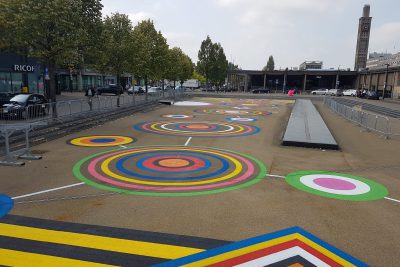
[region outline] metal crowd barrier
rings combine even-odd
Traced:
[[[324,105],[328,107],[335,112],[350,121],[368,130],[377,132],[381,134],[386,138],[397,136],[400,136],[400,120],[386,117],[381,115],[369,113],[362,110],[361,107],[356,107],[358,106],[351,107],[341,104],[330,98],[324,98]]]

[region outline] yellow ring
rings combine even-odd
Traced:
[[[95,147],[99,147],[114,146],[127,144],[133,142],[133,139],[129,137],[119,136],[118,136],[98,135],[96,136],[88,136],[76,138],[71,140],[70,143],[77,146]],[[123,139],[123,141],[118,142],[93,144],[86,144],[81,142],[88,139],[95,139],[97,138],[106,138]]]
[[[218,153],[191,148],[189,149],[179,149],[182,150],[186,150],[203,152],[207,152],[212,154],[221,156],[229,159],[233,162],[236,167],[235,171],[223,177],[210,180],[194,182],[176,183],[167,182],[165,183],[154,182],[138,180],[124,177],[114,173],[110,170],[108,166],[111,161],[119,157],[131,154],[135,154],[136,153],[131,153],[132,151],[116,155],[109,158],[104,161],[101,165],[101,170],[106,174],[111,177],[121,180],[125,181],[139,184],[152,185],[173,185],[177,186],[182,185],[180,186],[193,185],[199,185],[212,183],[229,179],[240,173],[243,169],[241,164],[236,159],[226,155]],[[144,150],[136,151],[139,152],[154,151],[158,150],[162,151],[163,150],[170,150],[168,149],[146,149]]]

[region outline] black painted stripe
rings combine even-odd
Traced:
[[[204,249],[206,250],[225,245],[232,242],[213,239],[204,238],[189,236],[178,235],[136,230],[92,225],[57,221],[12,215],[8,215],[0,219],[0,223],[4,223],[23,226],[52,230],[79,233],[124,239],[172,245],[194,248]]]
[[[91,262],[123,266],[147,266],[168,261],[165,259],[149,257],[108,251],[93,249],[73,246],[58,244],[13,238],[0,236],[0,248],[32,253],[73,259]]]

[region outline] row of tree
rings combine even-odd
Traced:
[[[144,80],[146,84],[150,81],[167,79],[173,81],[184,81],[192,76],[194,66],[190,58],[178,47],[170,48],[160,31],[156,30],[152,21],[146,20],[133,27],[131,22],[127,15],[118,13],[102,18],[102,7],[101,0],[51,0],[47,1],[27,0],[0,0],[0,51],[9,50],[35,58],[44,64],[48,70],[50,80],[49,87],[49,96],[52,101],[56,101],[55,86],[55,73],[56,67],[66,67],[72,65],[79,68],[91,67],[103,73],[110,73],[117,76],[117,84],[120,84],[120,76],[125,73],[134,73],[135,78]]]

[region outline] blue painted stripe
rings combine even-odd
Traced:
[[[181,266],[223,254],[232,251],[236,250],[256,244],[279,238],[285,236],[296,233],[298,233],[309,239],[315,243],[321,246],[347,261],[357,266],[365,267],[370,266],[353,257],[333,246],[320,239],[301,228],[297,226],[290,228],[281,230],[276,232],[270,233],[256,237],[251,238],[217,248],[202,252],[192,255],[160,264],[154,265],[154,267],[170,267]]]
[[[14,205],[14,202],[12,198],[4,194],[0,194],[0,218],[6,215],[10,212]]]

